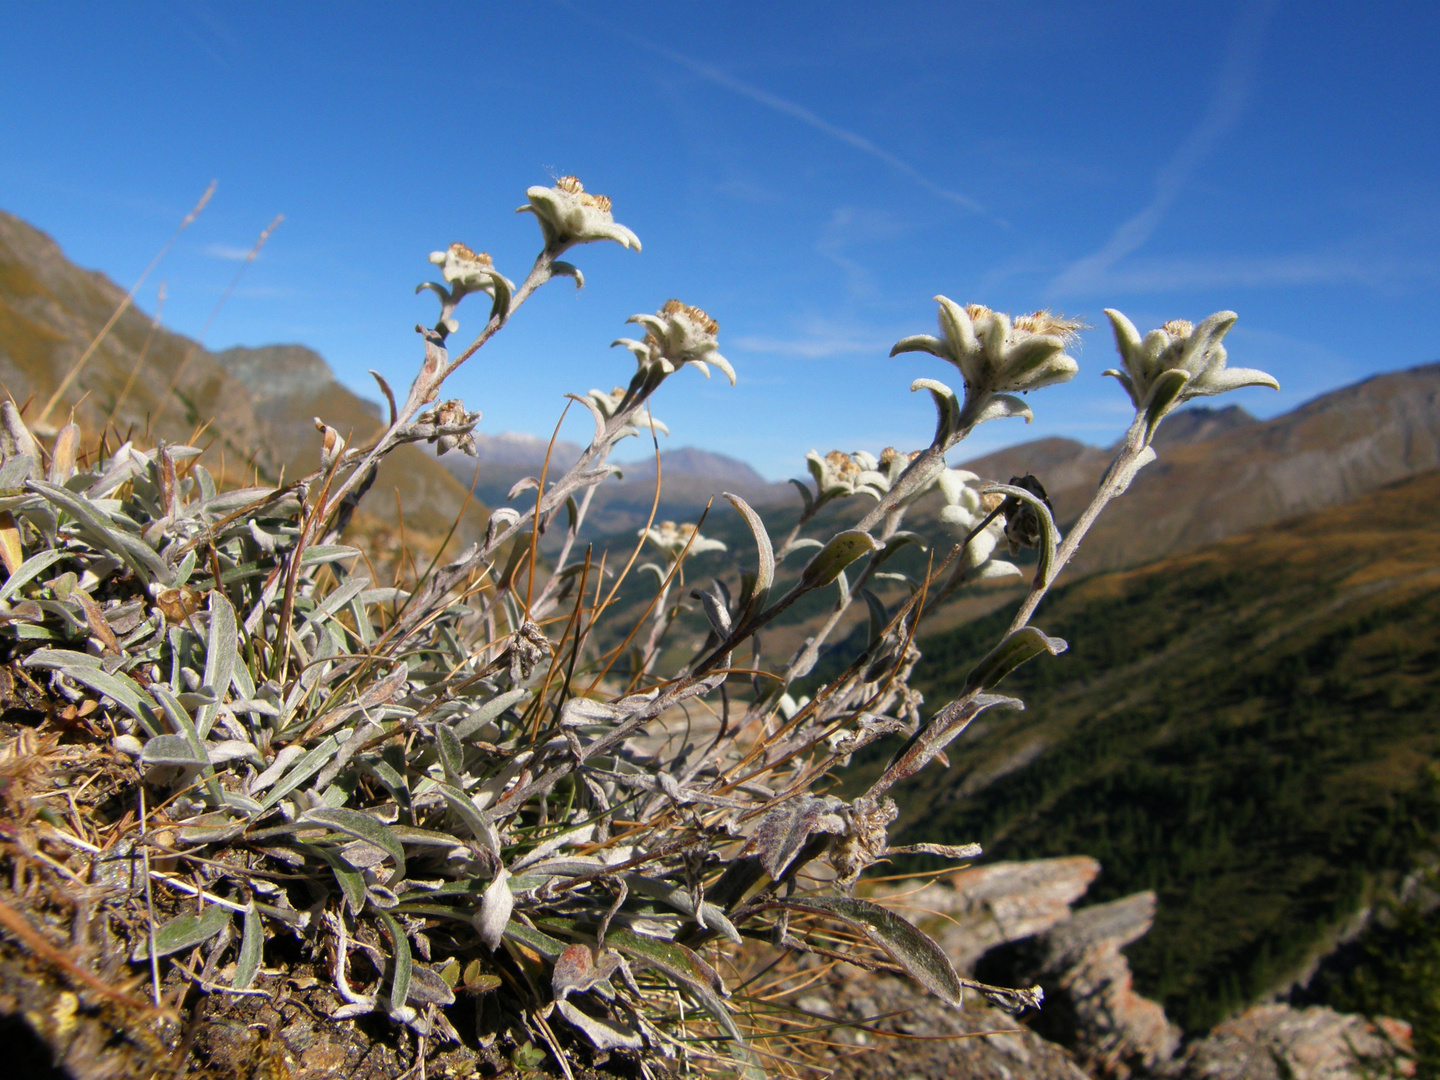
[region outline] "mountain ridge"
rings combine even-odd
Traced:
[[[152,319],[132,306],[122,313],[75,380],[61,406],[91,435],[109,423],[122,439],[127,429],[145,433],[146,439],[185,442],[204,430],[203,442],[219,442],[216,451],[236,478],[255,466],[271,480],[307,474],[319,466],[320,438],[312,417],[319,416],[357,444],[380,430],[378,408],[340,385],[322,356],[303,346],[285,345],[210,352],[197,342],[161,327],[152,329]],[[126,293],[105,275],[70,263],[54,239],[15,216],[0,210],[0,384],[18,402],[45,402],[123,301]],[[402,514],[408,529],[441,536],[460,517],[462,534],[474,537],[483,529],[486,513],[426,448],[408,445],[397,450],[382,466],[366,510],[382,522]],[[62,423],[65,413],[57,411],[52,419]]]

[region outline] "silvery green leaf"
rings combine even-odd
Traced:
[[[564,998],[556,1001],[556,1008],[567,1021],[581,1031],[597,1049],[604,1051],[618,1049],[641,1050],[645,1044],[639,1033],[629,1028],[616,1027],[614,1021],[604,1021],[590,1016]]]
[[[927,389],[931,394],[937,410],[937,425],[933,445],[944,447],[948,446],[952,438],[959,430],[961,406],[953,390],[944,384],[932,379],[922,378],[911,383],[911,392]]]
[[[758,559],[756,575],[750,591],[741,598],[741,613],[739,621],[742,625],[753,615],[761,610],[768,596],[774,578],[775,562],[772,543],[763,522],[753,509],[740,496],[723,491],[724,496],[744,518],[756,542]]]
[[[253,744],[243,740],[230,739],[203,743],[209,763],[213,765],[239,759],[247,759],[263,764],[263,758],[260,752]]]
[[[711,966],[693,951],[680,944],[648,937],[613,927],[605,937],[608,945],[679,984],[700,1002],[735,1042],[744,1045],[744,1040],[720,995],[726,993],[723,982]]]
[[[529,695],[530,691],[524,688],[516,688],[501,694],[482,705],[452,727],[456,737],[463,741],[497,718],[508,709]]]
[[[971,579],[976,581],[996,579],[1011,576],[1024,576],[1021,568],[1014,564],[1004,560],[990,559],[980,566]]]
[[[262,957],[264,938],[263,923],[259,914],[251,908],[244,913],[242,938],[232,980],[232,987],[238,990],[249,989],[259,970]]]
[[[1033,412],[1023,400],[1014,396],[1001,394],[990,399],[976,419],[976,424],[995,419],[1017,417],[1023,418],[1027,424],[1033,421]]]
[[[732,626],[730,614],[724,600],[710,591],[695,589],[691,593],[692,598],[699,600],[705,615],[717,637],[723,640],[729,636]]]
[[[412,965],[410,982],[407,1001],[419,1005],[431,1004],[443,1007],[454,1003],[456,999],[452,989],[439,972],[424,964],[415,961]]]
[[[566,947],[563,943],[544,933],[517,920],[510,920],[503,929],[503,936],[531,949],[543,957],[552,961],[558,959],[564,952]]]
[[[155,701],[124,673],[108,673],[101,669],[99,658],[87,654],[55,649],[44,649],[31,654],[24,662],[24,666],[59,670],[70,678],[113,700],[133,716],[151,736],[161,734],[155,710]]]
[[[961,845],[950,845],[930,843],[922,843],[910,845],[886,848],[886,855],[903,854],[929,854],[955,860],[967,860],[980,857],[983,853],[981,845],[977,843]]]
[[[498,273],[491,276],[491,282],[493,286],[493,302],[490,317],[491,321],[498,320],[502,322],[508,317],[512,297],[510,282],[502,275]]]
[[[227,790],[222,790],[222,805],[228,808],[234,809],[247,816],[254,817],[264,812],[264,807],[257,801],[239,793]]]
[[[301,554],[301,565],[309,565],[339,561],[348,558],[357,557],[361,554],[358,549],[347,545],[325,545],[321,544],[306,548]]]
[[[262,805],[268,809],[317,773],[338,750],[340,743],[334,736],[327,736],[295,764],[275,787],[269,791],[261,801]]]
[[[552,263],[550,268],[551,276],[563,276],[572,278],[575,282],[577,290],[584,286],[584,276],[577,267],[566,261],[557,260]]]
[[[0,490],[12,490],[19,489],[34,470],[34,459],[25,454],[18,454],[6,459],[0,466]]]
[[[409,998],[412,972],[412,959],[409,944],[405,934],[397,921],[386,910],[378,909],[377,914],[391,941],[393,952],[394,970],[389,989],[389,1014],[395,1019],[404,1021],[411,1017],[398,1016]]]
[[[844,831],[845,825],[835,812],[839,805],[838,800],[804,795],[783,803],[766,813],[752,834],[751,841],[765,870],[773,879],[778,881],[813,833],[835,833]]]
[[[462,773],[463,775],[464,752],[452,729],[443,724],[438,724],[435,729],[437,748],[447,783],[457,789],[463,789]]]
[[[296,824],[300,827],[318,825],[362,839],[383,849],[395,860],[396,870],[391,879],[391,885],[404,879],[406,872],[405,858],[402,845],[391,833],[388,828],[369,814],[358,810],[341,808],[309,809],[297,819]]]
[[[637,873],[627,873],[622,876],[628,887],[636,892],[650,897],[661,902],[692,919],[696,917],[694,901],[689,891]],[[741,944],[741,936],[722,909],[713,903],[702,902],[700,914],[705,926],[717,929],[728,939],[737,945]]]
[[[1188,372],[1178,369],[1169,369],[1159,374],[1152,384],[1144,406],[1146,422],[1144,441],[1148,445],[1161,421],[1167,413],[1183,400],[1182,396],[1192,377]]]
[[[32,480],[27,482],[27,489],[36,492],[54,505],[71,515],[91,542],[119,557],[147,584],[156,581],[169,586],[174,575],[157,553],[142,541],[107,523],[102,512],[83,498],[61,487]]]
[[[147,742],[141,756],[141,761],[146,764],[159,765],[192,766],[196,767],[208,764],[208,759],[203,753],[198,755],[191,741],[186,735],[165,734],[154,737]]]
[[[351,913],[357,915],[364,909],[366,898],[366,883],[363,873],[352,865],[339,853],[327,847],[319,845],[296,845],[309,854],[314,854],[329,866],[335,877]]]
[[[218,905],[213,905],[206,908],[199,916],[185,915],[172,919],[156,930],[154,935],[155,955],[159,957],[169,955],[202,943],[217,935],[229,925],[231,914],[229,910]],[[141,962],[150,957],[150,944],[148,939],[140,942],[132,952],[131,962]]]
[[[861,588],[861,595],[867,605],[868,617],[867,647],[872,646],[878,641],[889,621],[889,617],[883,604],[877,596],[868,588]]]
[[[1021,664],[1043,653],[1058,655],[1069,647],[1063,639],[1051,637],[1034,626],[1024,626],[1010,634],[973,668],[966,679],[965,693],[992,688]]]
[[[157,682],[151,685],[151,692],[159,702],[166,716],[177,733],[187,738],[196,757],[208,763],[207,751],[195,728],[191,716],[167,686]],[[219,802],[220,790],[213,776],[213,771],[208,770],[207,785],[215,802]]]
[[[829,585],[849,565],[866,554],[879,550],[884,546],[863,530],[848,530],[838,534],[825,544],[802,571],[799,588],[804,591]]]
[[[485,818],[470,797],[457,786],[437,783],[435,786],[439,789],[446,802],[476,838],[493,850],[492,854],[498,855],[498,843],[494,835],[494,827]]]
[[[869,901],[849,897],[800,895],[779,902],[780,906],[832,916],[845,922],[882,949],[902,968],[928,990],[954,1008],[962,1008],[964,984],[944,950],[925,934],[900,916]]]
[[[811,492],[808,485],[803,481],[793,478],[788,481],[796,487],[801,496],[805,515],[808,516],[814,513],[814,497]]]
[[[51,566],[69,557],[71,553],[59,548],[40,552],[24,561],[8,579],[0,587],[0,602],[7,602],[24,585],[32,580]]]
[[[943,359],[951,359],[946,347],[946,343],[937,338],[930,335],[912,335],[903,338],[894,345],[890,353],[891,357],[904,353],[913,352],[925,352]]]
[[[497,948],[511,921],[514,899],[509,886],[510,872],[502,867],[497,870],[495,877],[483,894],[480,908],[472,918],[472,922],[484,943],[492,952]]]

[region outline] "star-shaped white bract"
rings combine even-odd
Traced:
[[[1044,311],[1012,317],[975,303],[963,308],[945,296],[937,296],[941,336],[917,335],[904,338],[892,348],[891,356],[906,352],[924,351],[953,363],[965,378],[967,404],[975,411],[983,407],[981,401],[997,394],[1029,391],[1069,380],[1079,371],[1077,362],[1064,351],[1082,324]]]
[[[484,292],[493,297],[497,279],[513,293],[514,285],[496,270],[490,256],[484,252],[476,253],[463,243],[454,242],[444,251],[431,252],[428,261],[442,268],[442,275],[455,302],[471,292]]]
[[[606,196],[587,193],[578,179],[572,176],[560,177],[554,187],[533,186],[526,190],[529,205],[518,208],[517,212],[533,212],[540,223],[547,251],[557,253],[575,244],[606,240],[612,240],[629,249],[641,251],[641,244],[634,232],[612,220],[610,199]]]
[[[1220,311],[1195,326],[1184,320],[1173,320],[1141,337],[1132,323],[1120,311],[1106,309],[1124,367],[1103,372],[1118,379],[1127,391],[1137,409],[1150,409],[1158,395],[1165,395],[1169,400],[1158,404],[1157,414],[1151,418],[1152,429],[1163,415],[1193,397],[1215,395],[1246,386],[1267,386],[1279,390],[1279,384],[1271,375],[1257,369],[1226,368],[1227,352],[1221,340],[1239,317],[1232,311]]]
[[[635,355],[643,372],[658,370],[663,378],[687,364],[695,366],[708,378],[708,365],[713,364],[725,374],[733,387],[736,380],[735,370],[716,349],[719,324],[701,309],[671,298],[657,314],[638,314],[626,321],[644,326],[648,333],[642,341],[622,337],[611,344],[625,346]]]
[[[723,542],[706,538],[699,534],[696,525],[689,523],[676,523],[672,521],[663,521],[658,525],[639,531],[639,535],[673,559],[681,559],[682,553],[687,557],[713,551],[723,551],[727,548]]]

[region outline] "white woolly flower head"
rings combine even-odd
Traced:
[[[727,548],[723,542],[703,537],[695,524],[664,521],[645,530],[640,530],[638,534],[672,559],[677,559],[713,551],[723,551]]]
[[[1234,312],[1221,310],[1195,325],[1185,320],[1172,320],[1141,337],[1134,325],[1119,311],[1106,308],[1124,369],[1108,369],[1103,374],[1115,377],[1124,386],[1136,409],[1147,414],[1146,442],[1165,414],[1192,398],[1215,395],[1246,386],[1265,386],[1279,390],[1279,384],[1271,375],[1257,369],[1226,368],[1227,352],[1221,340],[1239,318]]]
[[[973,409],[981,409],[983,400],[1004,393],[1025,392],[1071,379],[1078,370],[1078,363],[1063,350],[1074,340],[1083,323],[1044,311],[1012,317],[975,303],[962,307],[945,296],[938,296],[940,336],[916,335],[902,339],[892,348],[891,355],[916,351],[928,352],[955,365],[965,379],[967,404]]]
[[[687,364],[695,366],[708,378],[710,363],[719,367],[733,387],[736,380],[735,370],[717,350],[718,323],[703,310],[672,298],[655,314],[637,314],[626,321],[642,325],[648,333],[641,341],[625,338],[618,339],[611,345],[623,345],[635,355],[643,373],[667,376]]]
[[[946,504],[940,511],[940,520],[959,540],[973,533],[962,555],[965,564],[978,580],[1020,574],[1020,570],[1011,563],[990,558],[1004,536],[1005,518],[997,514],[987,524],[984,520],[1000,507],[1004,497],[997,494],[982,495],[969,484],[979,479],[976,475],[965,470],[947,469],[936,479]]]
[[[432,252],[428,258],[429,262],[442,268],[443,279],[449,287],[452,297],[457,301],[468,293],[482,291],[493,297],[497,278],[513,293],[513,283],[498,273],[489,254],[484,252],[476,253],[463,243],[454,242],[444,251]]]
[[[576,176],[563,176],[551,187],[535,186],[527,189],[528,205],[518,208],[516,212],[533,212],[540,223],[547,251],[558,252],[576,244],[610,239],[629,249],[641,251],[641,243],[633,231],[613,221],[611,200],[606,196],[588,193]]]

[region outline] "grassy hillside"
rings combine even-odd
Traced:
[[[1298,970],[1379,881],[1407,868],[1440,834],[1440,785],[1430,768],[1440,744],[1440,472],[1433,471],[1333,508],[1127,572],[1092,577],[1059,592],[1042,608],[1036,624],[1072,642],[1066,655],[1023,667],[1001,688],[1028,701],[1025,714],[1001,714],[954,746],[950,771],[931,771],[899,794],[905,840],[981,840],[991,859],[1093,854],[1106,868],[1090,899],[1103,901],[1149,887],[1161,897],[1155,929],[1129,950],[1140,990],[1163,1000],[1172,1017],[1191,1029],[1207,1026],[1236,1005],[1272,988]],[[926,657],[918,680],[932,708],[947,700],[1011,615],[1009,606],[993,616],[921,642]]]

